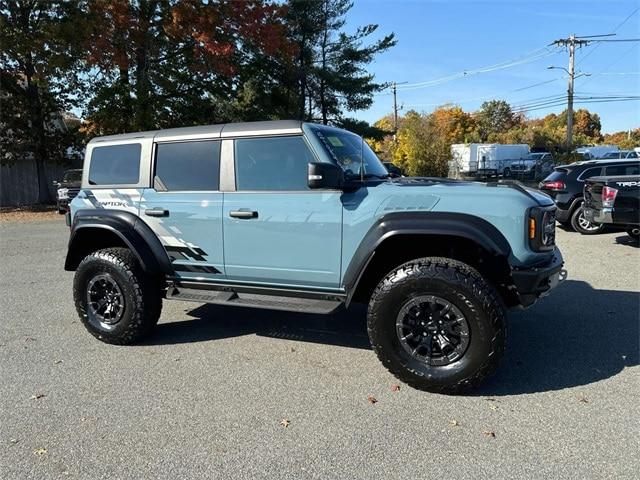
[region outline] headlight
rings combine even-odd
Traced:
[[[532,250],[540,252],[552,250],[555,246],[555,208],[545,209],[535,207],[530,209],[528,214],[527,233],[529,244]]]
[[[67,199],[68,197],[68,189],[66,188],[59,188],[57,191],[58,198],[61,199]]]

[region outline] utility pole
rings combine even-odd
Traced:
[[[568,95],[567,99],[568,103],[567,108],[567,148],[570,153],[572,149],[573,119],[573,104],[574,82],[574,77],[575,41],[575,34],[571,34],[569,38],[569,47],[568,45],[569,53],[569,75],[567,95]]]
[[[391,86],[392,86],[393,99],[393,103],[394,125],[394,139],[396,138],[398,127],[398,118],[397,97],[397,83],[394,81]]]
[[[614,33],[608,33],[610,34],[583,36],[577,36],[573,34],[566,38],[556,40],[549,45],[564,46],[568,47],[569,57],[569,62],[568,69],[561,67],[550,66],[549,69],[562,69],[568,73],[567,106],[567,147],[570,152],[572,147],[573,127],[573,110],[574,88],[574,80],[581,76],[591,76],[587,73],[575,74],[575,48],[585,46],[594,42],[635,42],[640,41],[640,39],[607,39],[602,37],[611,37],[617,35]]]
[[[570,152],[572,148],[573,126],[573,105],[575,72],[575,47],[586,45],[591,42],[578,37],[574,34],[571,34],[568,38],[555,40],[551,45],[562,45],[568,47],[569,57],[569,62],[568,69],[560,67],[547,67],[550,69],[559,68],[566,71],[568,75],[567,104],[567,135],[566,140],[568,152]],[[580,74],[584,76],[588,74]]]
[[[395,81],[391,83],[391,87],[393,96],[393,109],[394,131],[394,141],[397,137],[398,127],[398,112],[403,106],[398,107],[397,102],[397,86],[408,83],[407,81],[399,83]]]

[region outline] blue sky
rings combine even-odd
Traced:
[[[541,57],[512,67],[440,81],[423,88],[398,87],[398,101],[405,111],[411,108],[429,113],[438,104],[454,103],[469,111],[477,109],[483,101],[493,98],[505,99],[513,105],[525,105],[567,93],[566,72],[546,69],[551,65],[567,67],[569,54],[563,49],[542,57],[547,51],[541,50],[554,40],[574,33],[579,36],[611,33],[615,31],[617,38],[640,38],[640,1],[600,0],[596,1],[550,0],[527,1],[399,0],[357,0],[348,15],[347,29],[370,23],[378,23],[380,35],[395,31],[398,41],[397,46],[376,58],[370,69],[380,83],[390,81],[417,83],[440,79],[462,72],[524,58],[532,52]],[[576,79],[575,95],[640,95],[640,42],[612,42],[589,45],[578,50],[576,56],[577,72],[588,72],[594,75]],[[640,127],[640,101],[577,105],[600,114],[603,133]],[[354,116],[372,122],[392,111],[392,96],[387,93],[377,95],[373,106],[367,111],[356,112]],[[527,113],[532,118],[563,110],[564,106],[554,106]],[[540,82],[549,82],[541,85],[530,87]]]

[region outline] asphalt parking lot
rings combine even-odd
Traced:
[[[640,444],[640,251],[620,232],[588,237],[559,230],[558,237],[570,276],[554,293],[528,310],[510,312],[508,351],[499,371],[481,390],[457,397],[427,394],[403,385],[394,392],[395,379],[384,369],[368,346],[362,307],[328,317],[212,306],[167,301],[156,333],[142,345],[119,347],[102,344],[87,333],[76,318],[71,291],[72,273],[62,271],[68,233],[61,216],[49,221],[0,223],[0,478],[295,478],[610,478],[638,478]]]

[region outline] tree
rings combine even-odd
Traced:
[[[631,149],[640,147],[640,128],[636,128],[632,130],[616,132],[611,134],[604,134],[603,143],[608,144],[613,144],[617,146],[622,149]]]
[[[101,128],[101,133],[114,133],[202,123],[220,123],[230,120],[249,107],[251,99],[262,98],[262,94],[269,94],[268,74],[256,75],[256,63],[290,52],[285,43],[282,6],[259,0],[234,1],[178,0],[89,0],[89,17],[94,26],[88,43],[89,53],[87,62],[95,72],[93,96],[88,105],[88,118]]]
[[[354,111],[368,108],[372,103],[374,93],[381,90],[386,85],[375,83],[373,75],[367,72],[366,68],[374,59],[376,55],[387,50],[396,44],[395,35],[391,34],[369,44],[364,43],[376,31],[379,25],[371,24],[358,28],[354,34],[348,34],[343,31],[346,14],[354,4],[348,0],[290,0],[288,17],[290,30],[289,37],[297,48],[296,64],[297,92],[299,96],[298,105],[298,118],[314,119],[317,115],[323,123],[336,122],[342,117],[343,111]]]
[[[50,202],[48,182],[45,173],[45,164],[64,159],[67,148],[73,144],[73,133],[64,126],[63,113],[73,106],[80,55],[80,45],[77,40],[83,35],[79,26],[77,5],[72,2],[41,0],[1,0],[0,5],[0,42],[2,49],[0,56],[3,67],[0,73],[0,98],[2,102],[2,113],[0,123],[0,146],[2,150],[2,163],[11,163],[31,158],[35,159],[38,188],[38,203]]]
[[[484,102],[481,106],[480,110],[475,113],[475,118],[477,123],[480,140],[484,142],[492,140],[492,136],[499,134],[508,130],[520,123],[521,118],[514,114],[509,104],[503,100],[492,100]]]

